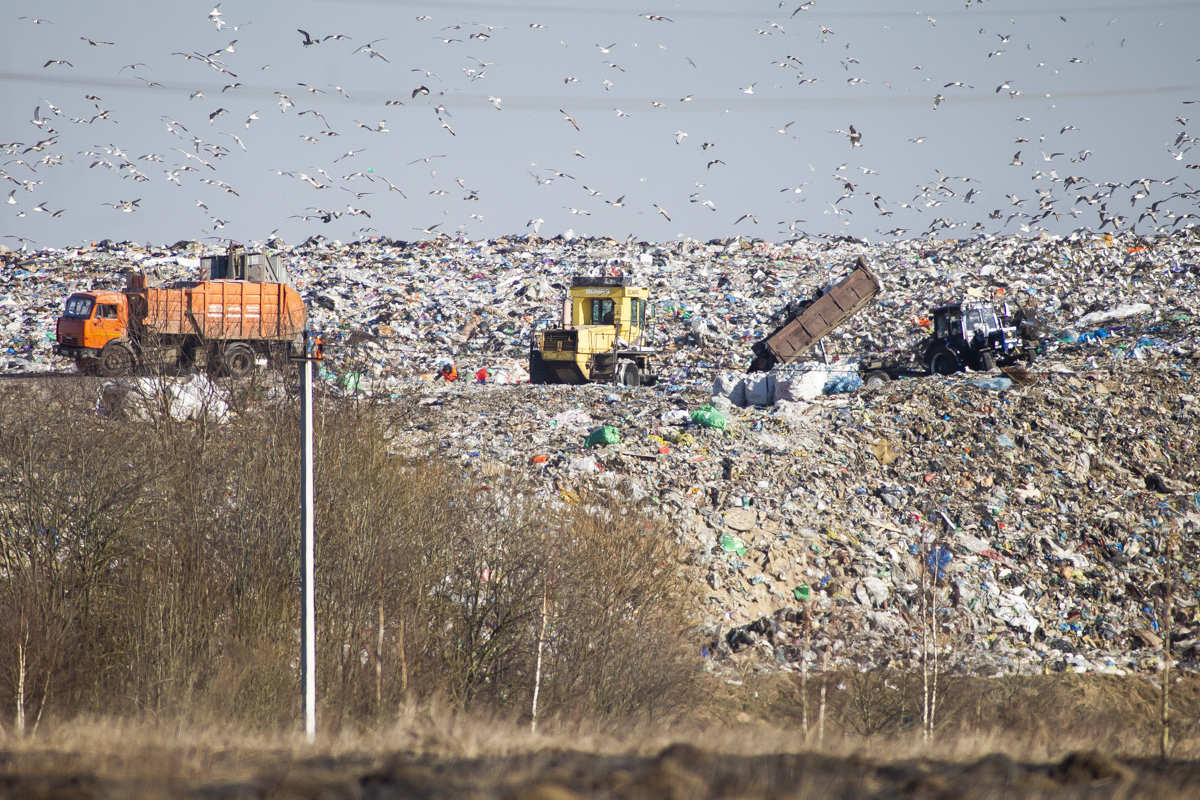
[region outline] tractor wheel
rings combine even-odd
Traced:
[[[254,352],[248,345],[240,343],[229,344],[220,354],[219,359],[220,373],[236,379],[240,379],[249,375],[253,372],[256,365],[256,357]]]
[[[875,371],[867,374],[864,383],[866,388],[873,389],[884,385],[890,380],[890,376],[886,372]]]
[[[113,378],[120,377],[126,374],[132,369],[134,361],[134,355],[130,348],[125,343],[110,342],[102,350],[96,365],[96,370],[102,377]]]
[[[994,357],[991,352],[985,352],[980,355],[980,362],[981,370],[985,372],[991,372],[996,366]]]
[[[953,374],[959,371],[959,363],[957,358],[950,350],[938,350],[933,354],[930,364],[931,372],[935,374],[945,376]]]

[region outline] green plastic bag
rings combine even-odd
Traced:
[[[739,537],[733,536],[727,533],[722,533],[719,539],[719,544],[724,552],[732,552],[738,555],[743,555],[747,552],[745,542]]]
[[[692,412],[691,416],[691,420],[695,423],[705,428],[714,429],[725,429],[727,425],[726,417],[721,413],[710,406],[706,405],[699,408]]]
[[[612,426],[606,425],[593,430],[589,435],[586,441],[586,447],[590,448],[597,445],[605,445],[618,444],[621,439],[618,429]]]
[[[801,584],[800,586],[794,589],[794,595],[797,600],[808,600],[810,597],[810,587],[806,584]]]

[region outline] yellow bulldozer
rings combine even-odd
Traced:
[[[654,385],[659,380],[652,363],[657,350],[645,344],[648,315],[648,289],[636,287],[629,276],[576,276],[572,280],[568,296],[563,302],[562,319],[558,326],[537,332],[532,336],[529,365],[530,382],[534,384],[567,384],[606,383],[633,387]]]

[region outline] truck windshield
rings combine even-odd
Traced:
[[[86,319],[90,317],[93,307],[93,300],[85,297],[70,297],[66,303],[65,314],[66,317],[81,319]]]

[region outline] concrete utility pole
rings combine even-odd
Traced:
[[[305,733],[308,743],[315,742],[316,726],[315,594],[314,575],[314,509],[313,426],[312,393],[314,360],[319,364],[323,356],[321,339],[317,337],[315,351],[310,351],[308,330],[304,332],[302,395],[302,465],[303,477],[302,500],[303,538],[303,600],[302,671],[304,690]]]

